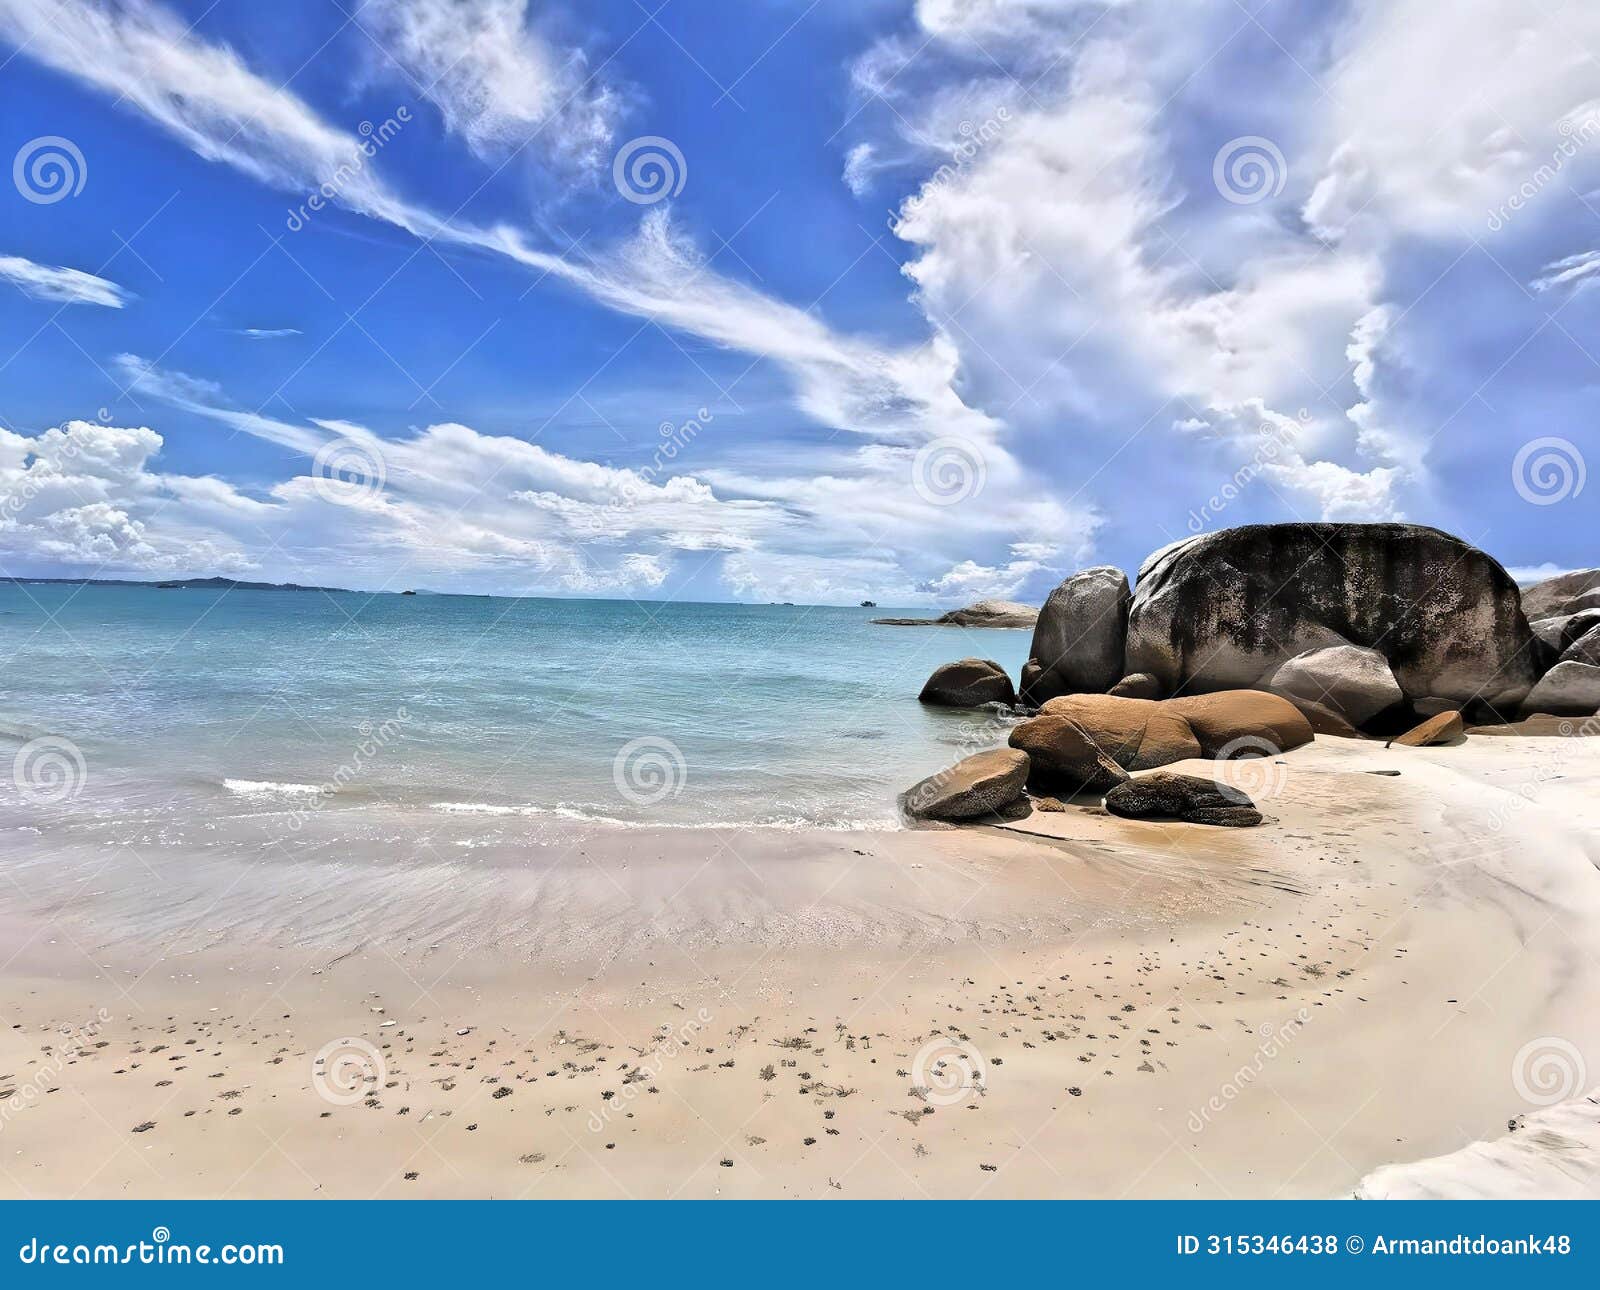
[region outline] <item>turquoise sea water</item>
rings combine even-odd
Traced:
[[[1016,677],[1028,646],[1029,632],[872,626],[867,619],[895,610],[282,592],[0,585],[0,787],[12,825],[36,815],[190,821],[265,809],[368,810],[388,804],[486,821],[518,815],[659,824],[886,825],[895,819],[895,793],[962,754],[1004,740],[992,714],[924,709],[915,696],[936,664],[971,654],[996,659]]]

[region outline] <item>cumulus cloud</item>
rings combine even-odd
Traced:
[[[111,281],[80,270],[39,264],[21,257],[0,254],[0,279],[11,283],[24,294],[34,299],[67,304],[84,304],[120,309],[132,298],[130,293]]]

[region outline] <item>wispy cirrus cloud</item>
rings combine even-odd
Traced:
[[[10,283],[32,299],[67,304],[85,304],[121,310],[133,297],[131,293],[117,284],[97,275],[75,269],[40,264],[18,256],[0,255],[0,279]]]

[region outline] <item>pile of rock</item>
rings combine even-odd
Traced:
[[[993,660],[967,659],[939,668],[922,691],[923,702],[950,706],[1015,705],[1032,714],[1010,733],[1012,757],[1003,784],[1058,795],[1118,794],[1119,815],[1183,801],[1177,817],[1194,820],[1223,808],[1183,783],[1124,789],[1132,773],[1190,758],[1285,752],[1318,734],[1386,737],[1401,747],[1453,742],[1465,737],[1466,720],[1501,723],[1538,714],[1589,716],[1600,710],[1600,568],[1562,575],[1522,592],[1495,559],[1443,531],[1407,524],[1296,523],[1248,526],[1173,542],[1145,559],[1133,588],[1122,571],[1105,565],[1074,574],[1053,590],[1038,616],[1018,687]],[[1249,803],[1229,802],[1243,811],[1211,823],[1251,823]]]

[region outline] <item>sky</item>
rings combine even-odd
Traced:
[[[1457,532],[1525,578],[1595,563],[1600,333],[1600,5],[1571,0],[726,0],[0,0],[0,302],[0,574],[145,578],[219,575],[376,589],[899,605],[1041,598],[1073,570],[1107,562],[1129,570],[1170,541],[1236,524],[1286,520],[1408,520]]]

